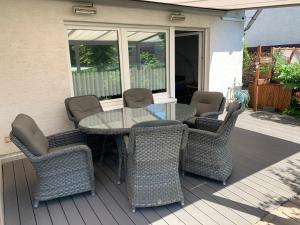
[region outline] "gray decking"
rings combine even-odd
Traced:
[[[42,203],[38,209],[33,209],[31,205],[35,175],[30,163],[25,159],[7,163],[3,165],[5,216],[6,225],[16,225],[21,224],[28,225],[35,224],[46,225],[51,224],[56,225],[119,224],[123,225],[132,224],[173,224],[253,224],[269,212],[275,209],[280,204],[300,192],[300,181],[299,177],[300,171],[300,144],[239,128],[235,128],[230,145],[233,153],[235,167],[226,187],[218,183],[200,177],[188,175],[182,178],[182,185],[186,204],[183,208],[178,204],[167,205],[169,206],[137,210],[136,214],[132,214],[126,195],[125,183],[119,186],[115,184],[116,176],[115,163],[107,159],[106,166],[95,165],[96,187],[97,196],[91,197],[88,193]]]

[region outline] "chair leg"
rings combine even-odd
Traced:
[[[92,191],[91,192],[91,196],[95,196],[96,195],[94,190]]]
[[[132,213],[135,213],[136,212],[136,208],[134,207],[132,207]]]
[[[102,146],[101,154],[100,159],[100,165],[103,165],[103,162],[106,151],[105,145],[106,143],[107,138],[105,135],[104,140]]]
[[[117,184],[121,184],[122,174],[123,157],[122,150],[122,137],[121,135],[117,135],[116,138],[117,147],[118,153],[118,159],[119,163],[118,172],[118,179]]]
[[[181,206],[184,206],[185,204],[183,199],[180,203],[181,203]]]
[[[38,208],[39,206],[39,201],[35,200],[34,201],[33,206],[34,208]]]
[[[224,179],[223,184],[223,186],[226,186],[226,181]]]

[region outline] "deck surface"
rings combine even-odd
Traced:
[[[139,209],[136,213],[132,214],[127,197],[125,184],[116,185],[116,161],[107,158],[104,165],[95,162],[96,196],[93,197],[86,193],[41,203],[38,209],[32,208],[32,203],[36,176],[31,164],[26,158],[3,164],[3,174],[5,217],[5,225],[17,225],[21,224],[28,225],[111,225],[158,224],[164,225],[191,224],[239,224],[243,225],[254,224],[270,212],[275,210],[281,204],[300,192],[300,181],[299,177],[300,171],[300,145],[295,140],[297,134],[289,140],[267,135],[246,129],[242,122],[250,123],[243,117],[238,126],[234,131],[230,143],[234,161],[234,170],[225,187],[219,183],[201,177],[188,174],[182,178],[182,187],[185,198],[185,206],[181,207],[178,203],[162,207]],[[287,219],[286,224],[292,224]],[[289,133],[283,135],[293,135]]]

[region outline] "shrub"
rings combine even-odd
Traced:
[[[274,73],[274,78],[280,82],[285,88],[293,90],[299,90],[300,88],[300,64],[297,62],[289,64],[284,60],[281,54],[275,54],[274,56],[275,60],[274,69],[273,67]]]

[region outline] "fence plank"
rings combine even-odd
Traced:
[[[84,71],[79,73],[73,71],[72,76],[75,96],[81,95],[94,94],[100,97],[105,97],[110,96],[121,95],[121,89],[120,70],[119,69],[110,71],[88,72]],[[159,90],[165,88],[165,68],[149,68],[143,67],[139,69],[135,68],[130,69],[130,79],[131,88],[139,88],[137,87],[147,88],[153,90]]]

